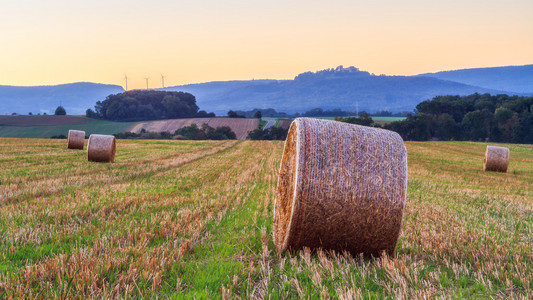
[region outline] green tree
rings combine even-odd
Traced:
[[[520,118],[519,118],[518,114],[514,113],[512,117],[508,119],[505,123],[500,124],[498,127],[501,133],[501,137],[500,141],[504,142],[508,142],[513,140],[513,134],[515,131],[520,122]],[[529,128],[532,129],[533,127]]]
[[[509,109],[504,107],[499,107],[501,108],[496,109],[494,116],[497,123],[499,124],[503,124],[507,122],[514,114],[514,112],[513,111]]]
[[[58,106],[56,109],[54,114],[57,115],[66,115],[66,111],[62,106]]]
[[[262,117],[262,112],[259,110],[255,112],[253,116],[253,118],[261,119]]]
[[[87,116],[110,120],[121,121],[127,121],[150,120],[175,118],[190,117],[196,117],[199,108],[196,104],[196,100],[194,96],[188,93],[180,92],[154,91],[143,91],[135,90],[117,94],[110,95],[103,101],[97,101],[95,106],[94,115],[89,110]],[[205,116],[209,114],[204,112]]]
[[[533,113],[523,113],[520,118],[519,123],[514,127],[513,133],[512,142],[516,143],[533,144]]]
[[[288,129],[284,129],[280,127],[272,127],[268,129],[268,133],[267,134],[270,140],[285,140],[288,134]]]
[[[485,140],[489,138],[491,131],[492,124],[493,118],[493,114],[486,109],[482,111],[477,110],[466,114],[462,122],[463,130],[467,139],[477,141],[481,140]]]
[[[443,140],[452,140],[460,134],[460,128],[457,124],[452,116],[446,113],[437,115],[436,120],[436,126],[435,135],[438,139]]]
[[[370,126],[374,123],[369,113],[363,112],[357,117],[336,117],[335,120],[347,123],[360,125],[365,126]]]
[[[480,94],[475,93],[467,96],[438,96],[430,100],[421,102],[416,108],[416,116],[409,115],[405,120],[386,124],[385,128],[398,132],[405,140],[424,140],[436,137],[440,139],[464,139],[477,141],[486,140],[504,142],[527,143],[533,139],[533,97],[521,97],[517,96]]]
[[[215,140],[236,139],[236,134],[232,131],[230,127],[226,126],[222,126],[214,128],[204,123],[200,129],[195,123],[188,126],[183,127],[175,131],[175,135],[181,136],[182,139],[199,140],[207,140],[205,139]]]
[[[86,112],[86,117],[89,118],[97,118],[97,116],[95,112],[91,109],[87,109]]]
[[[231,129],[229,126],[220,126],[213,130],[208,137],[209,139],[216,140],[235,139],[236,139],[236,135]]]
[[[183,136],[185,139],[194,140],[203,140],[207,139],[207,138],[203,130],[199,129],[197,125],[193,123],[189,126],[186,126],[179,129],[175,131],[175,135]]]
[[[248,135],[247,139],[254,140],[263,140],[264,138],[264,132],[262,129],[258,128],[256,128],[248,133]]]
[[[174,118],[185,117],[188,110],[187,104],[182,101],[181,100],[178,95],[166,95],[163,99],[161,103],[165,109],[166,114],[168,118]]]

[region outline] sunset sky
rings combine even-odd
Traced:
[[[438,1],[416,0],[320,0],[272,0],[268,1],[242,0],[163,0],[157,1],[135,0],[126,1],[110,0],[76,1],[0,0],[0,85],[46,85],[84,81],[124,85],[124,74],[128,76],[128,88],[146,88],[145,78],[149,77],[149,88],[161,88],[161,74],[165,75],[165,86],[220,80],[263,78],[289,79],[302,72],[335,67],[339,65],[352,66],[377,74],[406,75],[463,68],[533,64],[533,0],[458,0]]]

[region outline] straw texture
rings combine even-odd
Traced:
[[[485,171],[491,171],[502,172],[506,173],[508,168],[510,153],[509,149],[505,147],[491,146],[487,146],[485,154],[483,169]]]
[[[116,149],[115,137],[110,135],[106,135],[92,134],[89,138],[87,150],[88,152],[88,160],[96,162],[113,162],[114,160]]]
[[[85,135],[85,131],[73,130],[69,130],[68,134],[68,138],[67,145],[68,149],[79,149],[83,150],[84,149]]]
[[[346,250],[354,254],[362,253],[374,255],[378,255],[385,251],[393,255],[400,231],[407,186],[407,153],[400,135],[390,131],[326,120],[298,118],[291,124],[285,145],[280,171],[275,205],[273,231],[275,244],[278,251],[305,247],[330,249],[340,251]]]

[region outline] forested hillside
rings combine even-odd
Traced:
[[[507,142],[533,144],[533,97],[524,97],[501,95],[492,96],[488,94],[474,94],[467,96],[438,96],[429,101],[422,102],[416,106],[416,114],[408,116],[405,120],[389,123],[386,128],[398,132],[405,140],[428,140],[432,139],[445,140],[461,140]]]

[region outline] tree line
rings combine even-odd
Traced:
[[[329,110],[325,110],[321,108],[314,108],[306,111],[302,113],[296,111],[294,114],[290,114],[283,112],[279,112],[272,108],[262,109],[255,108],[255,109],[247,111],[237,110],[234,112],[232,111],[228,112],[228,116],[230,113],[239,115],[239,117],[255,118],[258,113],[263,117],[293,118],[302,117],[343,117],[359,115],[367,112],[363,111],[334,109]],[[405,117],[410,112],[399,112],[395,113],[385,110],[377,111],[372,115],[377,116],[388,116]]]
[[[279,127],[272,126],[271,128],[265,129],[258,128],[248,133],[247,139],[254,140],[285,140],[287,136],[288,132],[288,128],[286,129]]]
[[[431,139],[446,140],[462,140],[520,143],[533,143],[533,97],[524,97],[503,95],[477,94],[466,96],[438,96],[430,100],[421,102],[416,107],[415,114],[409,114],[405,120],[392,122],[383,127],[397,132],[406,140],[426,141]]]
[[[114,134],[117,139],[163,139],[186,140],[219,140],[236,139],[236,135],[229,126],[221,126],[214,128],[205,123],[200,127],[193,123],[193,124],[178,129],[173,133],[164,131],[162,132],[157,132],[147,131],[143,128],[139,133],[125,132]]]

